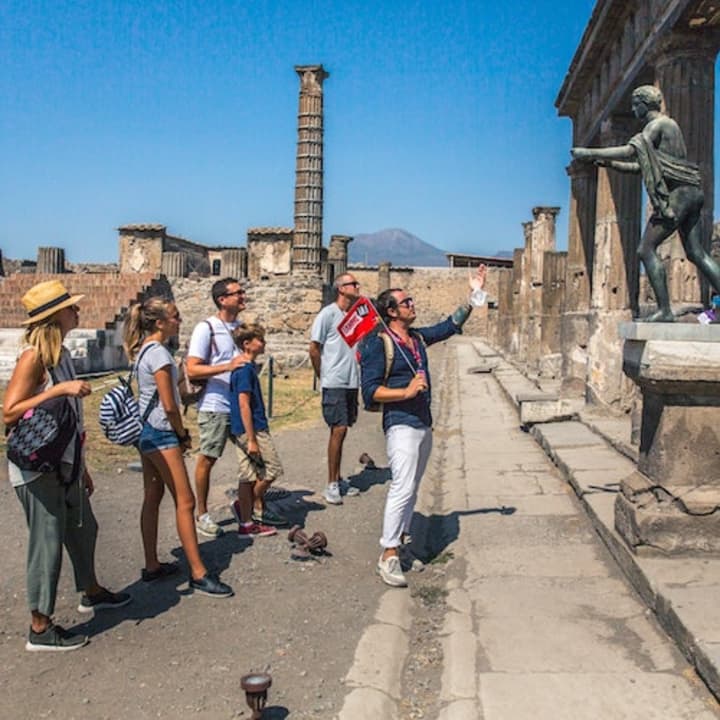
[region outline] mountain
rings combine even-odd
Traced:
[[[444,251],[424,242],[417,237],[402,229],[385,229],[372,233],[355,235],[353,240],[348,247],[348,263],[353,264],[376,265],[380,262],[389,261],[395,266],[409,266],[446,267],[448,262]]]

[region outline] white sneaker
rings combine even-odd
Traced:
[[[335,505],[339,505],[343,504],[343,502],[340,491],[339,483],[334,482],[327,485],[324,491],[323,495],[327,503]]]
[[[377,571],[384,583],[394,587],[407,587],[407,582],[401,568],[400,560],[398,556],[389,556],[387,559],[383,560],[381,555],[377,565]]]
[[[218,537],[222,535],[224,531],[211,518],[207,512],[196,520],[196,528],[198,532],[208,537]]]

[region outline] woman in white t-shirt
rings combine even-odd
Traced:
[[[144,497],[141,515],[141,527],[146,563],[142,576],[146,582],[172,574],[175,568],[171,565],[159,563],[157,555],[158,516],[165,485],[169,488],[175,502],[177,530],[190,570],[190,589],[215,597],[230,597],[233,593],[232,588],[220,581],[218,574],[208,572],[201,558],[196,533],[194,515],[195,500],[184,461],[183,452],[191,447],[190,434],[183,424],[177,382],[177,367],[165,344],[171,338],[177,336],[181,319],[175,303],[160,297],[153,297],[131,307],[125,326],[125,349],[130,360],[136,360],[136,375],[138,380],[140,413],[145,419],[139,442],[144,478]]]

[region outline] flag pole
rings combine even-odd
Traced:
[[[382,317],[381,313],[379,313],[372,299],[366,298],[376,312],[380,321],[380,323],[387,332],[391,340],[410,369],[414,371],[416,370],[413,366],[403,349],[398,342],[394,334],[387,325]]]

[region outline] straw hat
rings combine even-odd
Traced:
[[[49,280],[37,284],[30,288],[22,298],[22,302],[30,318],[22,323],[24,326],[46,318],[62,309],[73,305],[86,296],[82,295],[70,295],[64,285],[59,280]]]

